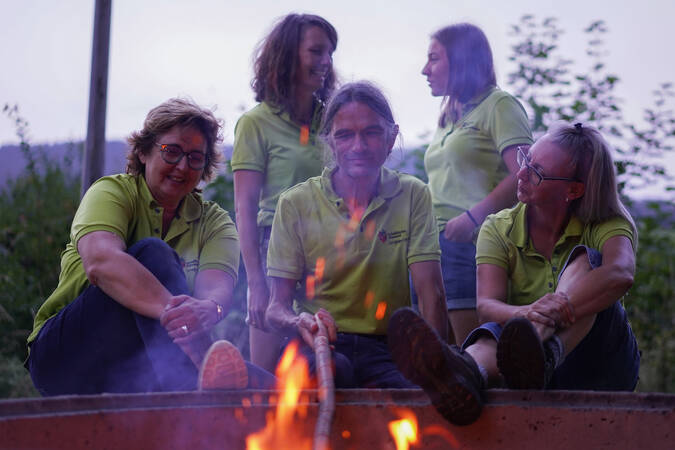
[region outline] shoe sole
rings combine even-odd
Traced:
[[[509,320],[503,329],[497,347],[497,365],[509,389],[544,389],[545,380],[545,355],[543,346],[536,330],[529,320],[522,318],[517,318]]]
[[[389,322],[388,341],[392,357],[403,375],[424,390],[439,413],[447,420],[456,425],[467,425],[473,423],[480,416],[483,406],[480,393],[462,374],[466,370],[464,361],[452,354],[446,357],[443,344],[434,330],[429,327],[423,319],[410,309],[403,309],[395,312]]]
[[[205,356],[199,372],[198,385],[198,390],[231,389],[244,389],[248,384],[248,371],[245,362],[237,348],[229,342],[224,340],[220,340],[211,345]]]

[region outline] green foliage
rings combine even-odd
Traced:
[[[0,195],[0,325],[3,329],[0,340],[0,396],[18,396],[35,392],[25,387],[30,385],[28,374],[20,365],[26,355],[26,339],[32,328],[33,318],[38,308],[55,287],[59,276],[60,254],[67,243],[70,225],[79,201],[79,177],[71,177],[71,167],[77,150],[74,144],[64,161],[56,162],[50,160],[42,149],[33,147],[27,141],[27,122],[20,117],[18,108],[5,105],[2,111],[14,122],[19,139],[21,152],[27,163],[25,172],[14,180],[8,180]]]

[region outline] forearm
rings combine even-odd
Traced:
[[[506,208],[512,207],[517,202],[516,191],[517,183],[515,174],[510,174],[500,182],[485,198],[475,205],[469,210],[474,219],[480,224],[484,221],[487,216]]]
[[[152,273],[133,257],[124,252],[114,252],[92,264],[87,272],[90,283],[99,287],[108,295],[123,306],[141,315],[156,319],[160,316],[172,295],[155,277]]]
[[[496,322],[502,325],[512,318],[522,315],[524,310],[523,306],[510,305],[499,300],[492,298],[478,297],[477,302],[477,312],[480,323],[492,322]]]
[[[633,283],[633,272],[627,269],[608,265],[609,266],[601,266],[587,273],[565,290],[574,309],[575,316],[579,318],[598,313],[606,309],[618,300],[629,290]]]
[[[237,203],[237,226],[239,235],[242,257],[246,271],[248,284],[265,283],[265,275],[262,268],[262,263],[260,255],[258,230],[256,217],[257,215],[256,203],[247,203],[243,201]]]
[[[447,341],[448,331],[448,316],[445,301],[445,294],[442,289],[438,289],[434,286],[429,285],[417,290],[421,315],[437,332],[442,339]]]
[[[280,333],[288,336],[297,334],[300,317],[296,315],[292,308],[293,294],[295,286],[296,280],[275,277],[271,277],[271,287],[270,302],[265,314],[265,318],[269,326],[276,331]]]

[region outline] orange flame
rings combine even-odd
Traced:
[[[301,128],[300,132],[299,141],[302,146],[306,146],[309,142],[309,138],[310,132],[309,127],[306,125],[302,125]]]
[[[246,450],[256,450],[286,448],[303,449],[311,450],[312,444],[312,438],[303,435],[301,425],[307,414],[307,397],[302,395],[302,391],[310,386],[310,381],[308,364],[305,358],[298,353],[298,342],[292,342],[287,347],[276,369],[277,387],[281,392],[277,402],[275,412],[267,414],[267,423],[264,429],[256,433],[249,435],[246,439]]]
[[[395,441],[397,450],[408,450],[410,445],[411,444],[418,444],[418,425],[416,416],[412,411],[405,409],[398,409],[397,411],[401,419],[390,422],[388,426],[391,434]]]
[[[377,320],[381,320],[384,318],[386,311],[387,307],[387,303],[383,302],[379,302],[375,313],[375,317]]]

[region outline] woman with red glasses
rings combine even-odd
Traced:
[[[518,149],[518,205],[489,216],[481,229],[477,244],[478,313],[483,324],[471,332],[461,349],[445,345],[422,319],[408,309],[391,318],[389,331],[394,357],[402,371],[429,393],[434,404],[449,422],[468,425],[478,417],[482,408],[482,389],[503,386],[513,389],[633,390],[637,384],[640,357],[636,342],[620,300],[633,283],[637,234],[633,220],[619,199],[610,146],[596,129],[581,125],[556,124],[526,152]]]
[[[30,352],[27,364],[36,387],[42,395],[84,394],[188,390],[209,386],[210,379],[199,379],[199,369],[211,343],[210,331],[229,309],[239,264],[239,243],[235,227],[227,212],[214,203],[203,199],[197,186],[214,175],[220,156],[221,125],[212,112],[186,99],[173,98],[152,109],[146,117],[143,128],[129,136],[127,173],[103,177],[90,187],[81,201],[71,226],[71,239],[62,255],[59,285],[37,312],[28,342]],[[219,387],[271,386],[274,377],[255,367],[250,371],[236,349],[224,340],[216,346],[229,363],[228,372],[217,374]]]

